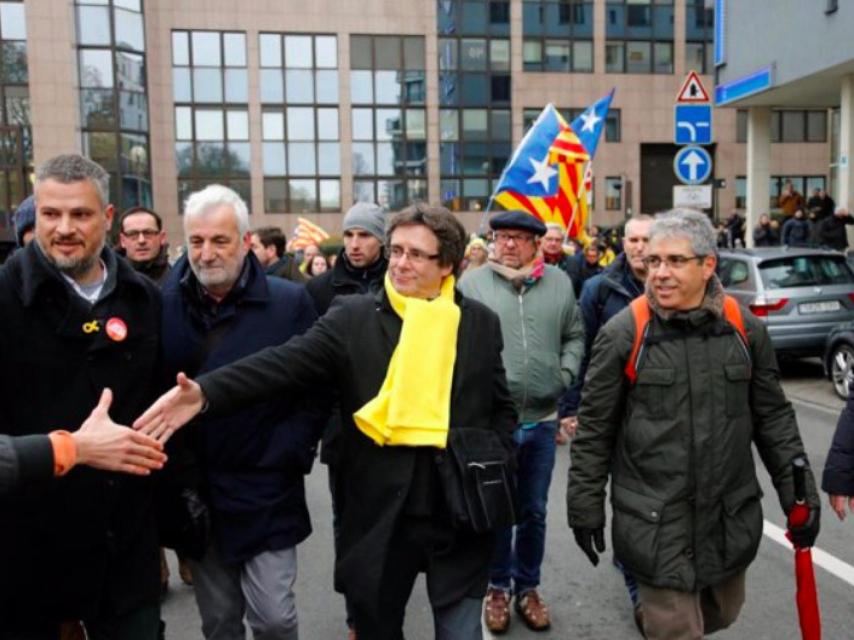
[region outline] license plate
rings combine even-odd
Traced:
[[[838,311],[841,309],[841,305],[839,301],[824,301],[826,302],[803,303],[799,304],[798,307],[799,312],[803,314],[818,313],[824,313]]]

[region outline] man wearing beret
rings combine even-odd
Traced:
[[[458,286],[465,296],[480,301],[497,313],[500,319],[504,348],[502,355],[510,390],[519,418],[514,438],[517,449],[517,474],[519,505],[514,547],[512,527],[498,535],[490,575],[490,587],[487,595],[485,617],[488,628],[494,633],[504,632],[510,624],[510,593],[515,594],[515,609],[527,626],[536,632],[550,627],[548,607],[537,591],[544,552],[547,497],[556,453],[557,400],[576,379],[584,349],[583,325],[570,279],[557,267],[545,264],[539,253],[540,245],[547,228],[541,221],[522,211],[506,211],[495,215],[490,222],[495,242],[495,260],[467,273]]]

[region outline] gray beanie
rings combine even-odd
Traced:
[[[345,215],[343,222],[342,231],[358,228],[362,229],[374,236],[384,243],[386,223],[384,210],[376,204],[367,202],[358,202],[351,207]]]

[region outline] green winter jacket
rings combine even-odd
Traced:
[[[583,389],[577,437],[572,441],[567,506],[570,527],[600,528],[605,524],[605,484],[611,473],[612,535],[614,554],[642,584],[691,592],[719,583],[745,569],[755,557],[762,534],[763,518],[751,444],[755,445],[773,481],[785,513],[794,504],[790,461],[804,452],[793,411],[782,390],[774,352],[764,325],[745,309],[741,310],[749,344],[749,357],[743,340],[722,315],[723,291],[714,277],[700,309],[669,314],[653,309],[649,334],[638,368],[637,383],[632,388],[623,373],[634,339],[634,321],[630,307],[617,314],[597,335]],[[807,479],[809,503],[817,509],[819,504],[811,472]]]
[[[510,281],[486,265],[465,273],[458,286],[463,295],[483,303],[499,316],[504,346],[502,354],[510,392],[516,406],[520,423],[537,422],[556,412],[557,399],[577,378],[584,349],[584,330],[571,282],[560,269],[547,265],[543,276],[518,292]]]

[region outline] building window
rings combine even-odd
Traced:
[[[4,150],[0,160],[0,213],[12,213],[21,201],[32,192],[33,153],[28,84],[28,54],[26,36],[26,7],[22,1],[0,2],[0,78],[0,146]],[[0,230],[11,233],[11,221],[4,215],[0,215]]]
[[[605,206],[606,210],[622,211],[622,179],[619,177],[605,177]]]
[[[769,206],[770,210],[779,210],[779,198],[786,182],[791,181],[793,188],[806,199],[810,197],[814,189],[826,189],[826,180],[825,176],[801,176],[781,175],[779,176],[771,176],[769,186],[770,201]]]
[[[735,209],[746,210],[747,206],[746,198],[747,196],[747,190],[746,177],[742,176],[737,176],[735,183]]]
[[[825,143],[827,139],[827,110],[773,110],[771,116],[771,142],[803,143],[808,142]],[[747,143],[747,131],[748,111],[740,108],[737,112],[737,121],[736,142],[741,143]]]
[[[593,72],[593,2],[580,0],[523,0],[523,70],[528,71],[567,72]]]
[[[419,36],[357,36],[351,36],[351,84],[352,164],[354,180],[353,200],[375,202],[386,209],[398,210],[413,202],[427,199],[427,152],[425,96],[425,65],[424,38]]]
[[[606,119],[604,133],[604,138],[606,142],[620,142],[621,138],[621,116],[620,109],[610,108]],[[531,126],[542,111],[542,109],[532,108],[525,108],[523,111],[523,128],[526,132]],[[567,122],[570,123],[586,110],[583,108],[558,108],[558,111]]]
[[[266,213],[337,212],[341,210],[341,160],[338,101],[338,52],[336,35],[324,35],[262,33],[259,37],[260,65],[260,85],[262,108],[262,148],[264,183],[264,209]]]
[[[512,151],[510,117],[511,95],[509,12],[503,9],[509,2],[490,0],[437,0],[440,125],[441,202],[452,210],[480,210],[486,207],[493,187]],[[467,16],[484,13],[498,20],[471,22]]]
[[[213,183],[225,184],[237,192],[247,203],[251,202],[250,179],[250,154],[248,108],[248,83],[245,33],[210,31],[172,31],[173,88],[175,119],[175,155],[177,167],[179,201],[182,205],[190,193]]]
[[[606,73],[638,73],[673,74],[673,29],[674,13],[673,0],[609,0],[606,5]]]
[[[76,9],[81,123],[83,152],[110,173],[110,200],[122,209],[135,205],[152,206],[153,201],[151,189],[144,19],[142,0],[77,0]],[[4,62],[7,55],[4,43]]]
[[[686,66],[688,70],[693,70],[703,74],[711,74],[714,68],[713,57],[714,19],[714,0],[685,0],[686,6]]]

